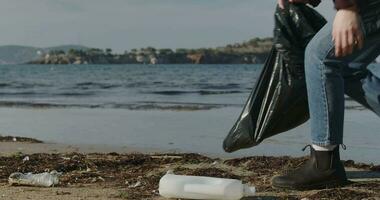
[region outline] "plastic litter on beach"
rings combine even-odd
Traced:
[[[130,188],[134,188],[139,187],[143,184],[139,181],[134,184],[129,186]]]
[[[24,157],[23,162],[24,163],[30,160],[29,156],[25,156],[27,157]]]
[[[244,184],[240,180],[219,178],[196,176],[189,176],[175,175],[172,171],[168,171],[166,175],[162,177],[159,183],[159,194],[166,198],[194,199],[224,200],[238,200],[244,197],[249,197],[255,195],[256,191],[255,187],[250,187]]]
[[[37,174],[29,173],[25,173],[27,174],[17,172],[10,175],[8,179],[10,185],[30,186],[47,187],[51,187],[57,185],[59,182],[59,176],[63,173],[60,173],[56,171],[53,171],[49,173],[48,172]]]

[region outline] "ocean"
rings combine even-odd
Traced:
[[[180,107],[191,109],[209,109],[227,106],[240,106],[245,98],[249,93],[261,69],[261,65],[61,65],[11,65],[7,66],[0,66],[0,106],[31,107],[44,107],[48,108],[61,107],[106,108],[135,109],[174,109]]]
[[[222,141],[238,117],[259,75],[262,65],[61,65],[2,65],[0,69],[0,134],[38,138],[48,142],[70,144],[102,144],[116,146],[157,149],[174,152],[192,152],[224,157],[238,157],[256,155],[278,156],[282,155],[301,156],[308,153],[300,151],[310,140],[308,123],[290,131],[269,139],[257,147],[228,154],[223,152]],[[342,153],[344,158],[364,162],[380,163],[378,155],[380,148],[378,144],[380,125],[378,117],[354,102],[348,99],[345,128],[345,143],[348,149]]]

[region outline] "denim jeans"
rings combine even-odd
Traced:
[[[332,41],[332,24],[328,23],[317,33],[306,48],[305,63],[305,71],[308,94],[311,124],[312,143],[321,146],[343,144],[343,130],[345,102],[345,94],[369,109],[373,111],[380,116],[380,65],[373,68],[367,67],[380,53],[380,34],[374,34],[370,36],[366,36],[364,46],[361,50],[357,50],[351,55],[341,58],[336,58],[334,54],[334,45]]]

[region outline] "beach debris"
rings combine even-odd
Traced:
[[[133,185],[129,186],[129,188],[136,188],[141,186],[143,184],[139,181],[137,182]]]
[[[100,181],[105,182],[105,179],[100,176],[96,177],[93,177],[91,181],[93,183],[98,182],[99,179]]]
[[[67,157],[61,157],[62,159],[68,161],[66,160],[71,160],[71,158]]]
[[[15,137],[14,136],[12,140],[14,141],[12,142],[17,142],[17,138]]]
[[[63,191],[56,191],[56,195],[71,195],[71,192]]]
[[[184,157],[182,156],[176,156],[164,155],[161,155],[157,156],[151,156],[152,159],[181,159]]]
[[[105,182],[105,179],[100,176],[97,178],[103,182]]]
[[[30,160],[30,158],[31,157],[27,156],[25,158],[24,156],[23,163],[24,163]]]
[[[172,171],[168,171],[168,173],[161,178],[159,184],[159,194],[165,198],[188,199],[209,199],[232,200],[238,200],[244,197],[253,197],[256,193],[256,188],[248,186],[241,181],[236,179],[216,178],[212,177],[200,176],[193,176],[175,175]]]
[[[8,179],[10,185],[30,186],[47,187],[51,187],[57,185],[59,182],[59,177],[63,174],[53,170],[55,171],[49,172],[51,173],[46,172],[38,174],[29,173],[25,173],[27,174],[17,172],[10,175]]]

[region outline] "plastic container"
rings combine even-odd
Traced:
[[[9,177],[9,183],[12,185],[36,186],[43,187],[50,187],[58,184],[59,182],[59,177],[61,174],[55,171],[51,171],[53,172],[47,173],[47,172],[39,174],[35,174],[29,173],[25,174],[21,173],[12,173]]]
[[[166,175],[161,178],[159,185],[159,191],[160,195],[166,198],[173,198],[196,199],[221,200],[238,200],[244,197],[254,196],[256,191],[254,187],[250,187],[242,183],[242,181],[231,179],[214,178],[210,177],[190,176],[186,176],[176,175],[169,171]]]

